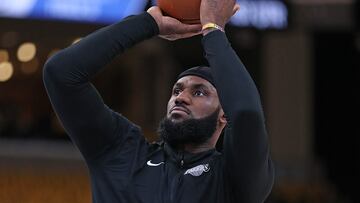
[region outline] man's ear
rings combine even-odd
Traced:
[[[222,108],[220,111],[220,115],[219,122],[222,124],[227,124],[227,121],[226,116]]]

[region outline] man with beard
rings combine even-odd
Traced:
[[[229,44],[223,29],[226,23],[238,8],[234,0],[201,0],[201,25],[185,25],[174,19],[163,15],[158,7],[153,7],[143,14],[129,17],[120,22],[102,29],[88,36],[79,42],[53,56],[45,65],[44,74],[44,82],[52,104],[65,129],[82,153],[88,166],[92,184],[93,202],[145,202],[164,203],[187,202],[210,202],[253,203],[264,202],[272,187],[273,181],[273,168],[270,156],[262,109],[256,86],[238,57]],[[180,74],[173,88],[166,115],[159,127],[159,133],[164,142],[149,144],[144,138],[139,127],[106,106],[89,80],[116,55],[121,53],[135,44],[157,35],[170,40],[190,37],[199,33],[203,35],[203,45],[210,67],[202,66],[191,68]],[[216,152],[215,145],[224,130],[223,153]]]

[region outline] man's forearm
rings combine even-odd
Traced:
[[[87,36],[77,43],[61,51],[47,62],[53,65],[61,66],[61,70],[57,70],[66,73],[66,71],[73,73],[70,76],[76,73],[80,74],[73,78],[72,82],[82,82],[76,79],[82,80],[86,77],[90,78],[113,59],[117,55],[123,52],[128,48],[132,47],[135,44],[158,34],[158,28],[156,23],[152,17],[147,13],[136,16],[131,16],[118,23],[103,28]]]
[[[204,36],[203,43],[207,59],[210,64],[218,90],[220,101],[227,117],[231,119],[233,112],[243,111],[256,111],[262,114],[262,109],[258,92],[256,86],[248,72],[232,48],[225,35],[225,34],[217,30],[218,31],[213,31]]]

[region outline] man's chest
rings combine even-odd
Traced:
[[[168,203],[193,202],[217,202],[216,200],[220,198],[222,199],[223,189],[222,185],[223,185],[222,175],[217,170],[218,167],[212,163],[206,162],[194,164],[188,167],[180,167],[170,162],[154,159],[146,161],[146,165],[134,174],[131,182],[136,196],[139,198],[140,202],[164,202]]]

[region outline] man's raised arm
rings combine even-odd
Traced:
[[[235,197],[231,202],[261,203],[265,201],[271,190],[274,179],[273,165],[270,156],[267,133],[265,126],[265,121],[260,99],[256,86],[248,72],[232,48],[224,32],[216,29],[208,29],[203,39],[203,46],[215,80],[216,86],[220,101],[228,122],[225,131],[223,150],[224,158],[224,173],[228,180],[228,183]],[[236,8],[234,0],[203,0],[201,10],[202,24],[210,23],[214,23],[223,27]]]
[[[158,7],[151,7],[148,11],[140,15],[128,17],[120,22],[106,27],[95,32],[86,37],[79,42],[61,51],[47,61],[43,72],[45,86],[53,106],[66,131],[77,145],[82,153],[87,155],[87,157],[96,157],[112,144],[119,144],[122,138],[121,135],[127,132],[133,125],[125,118],[114,112],[105,105],[102,99],[90,82],[90,79],[117,55],[123,52],[135,44],[152,37],[158,35],[164,38],[173,40],[190,37],[201,33],[201,25],[186,25],[171,17],[163,16]]]
[[[127,131],[131,126],[130,122],[107,107],[96,90],[90,82],[90,79],[117,55],[121,53],[126,49],[139,42],[152,37],[158,34],[158,26],[152,17],[147,13],[129,17],[116,24],[103,28],[89,35],[77,43],[61,51],[47,61],[43,73],[45,86],[55,111],[62,123],[66,131],[77,145],[82,153],[90,157],[96,156],[110,144],[121,141],[121,134]]]

